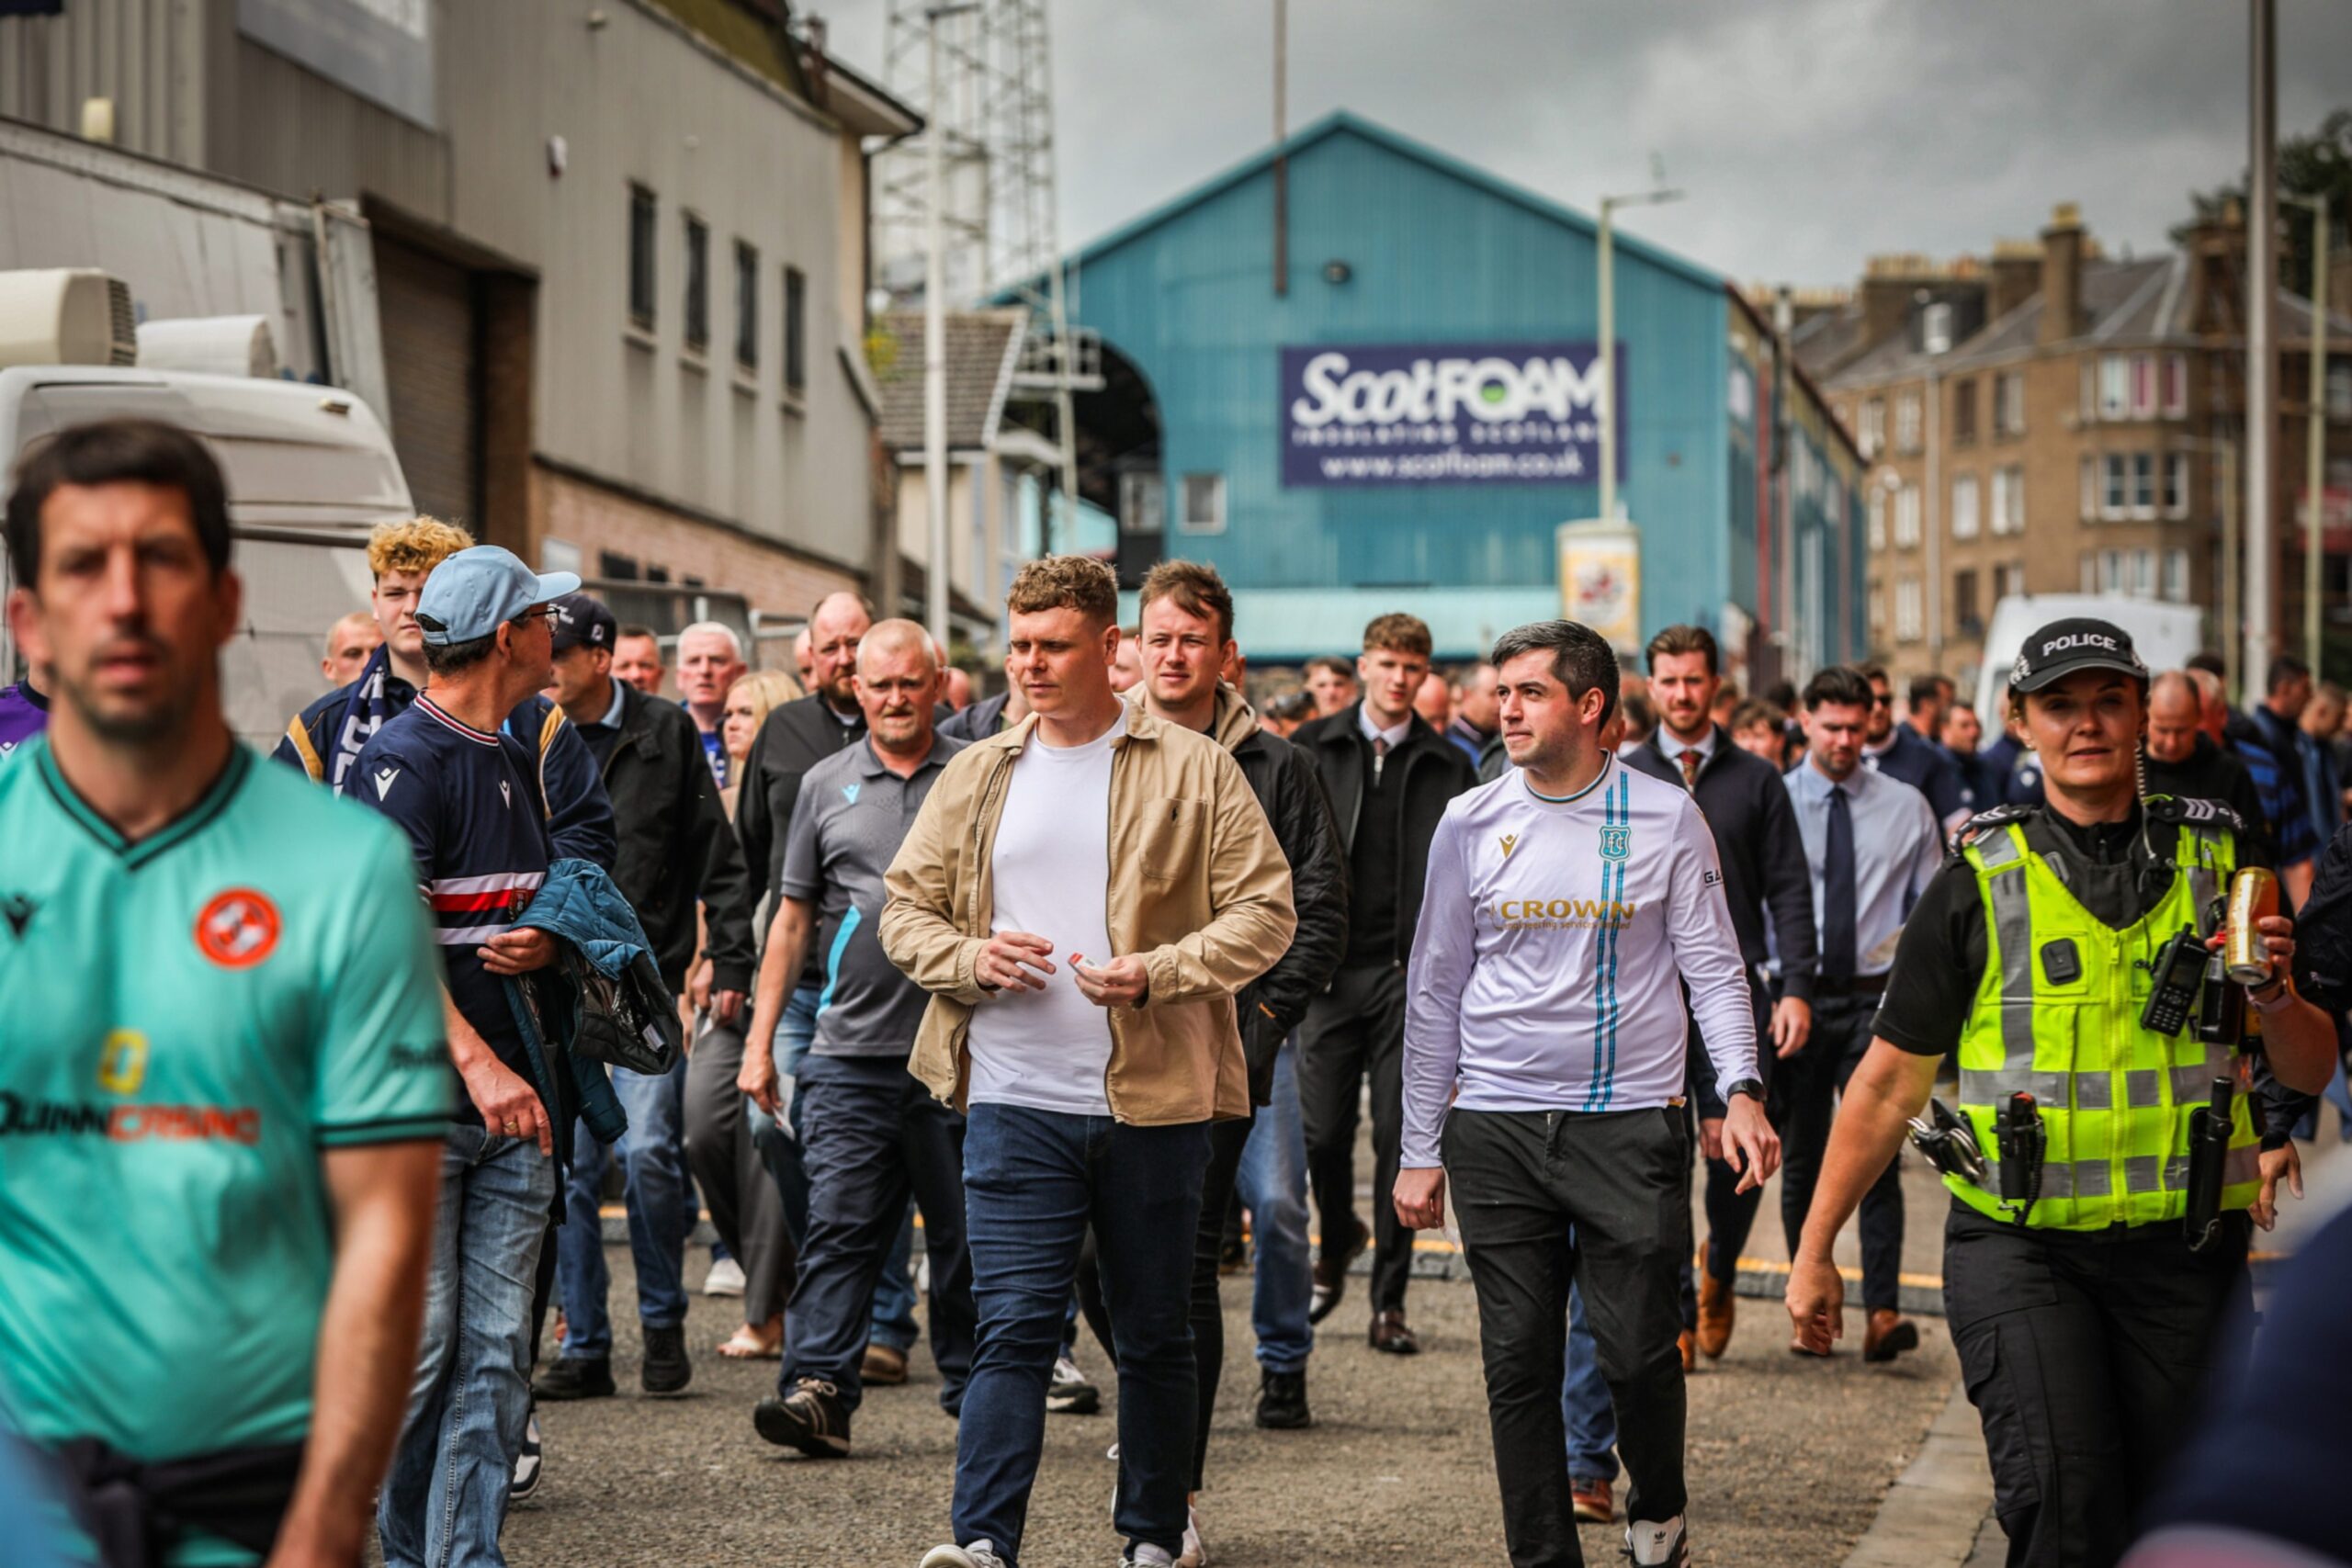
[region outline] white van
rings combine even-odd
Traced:
[[[2005,687],[2027,636],[2053,620],[2070,617],[2095,617],[2109,621],[2132,636],[2135,650],[2153,674],[2182,667],[2202,646],[2203,611],[2198,607],[2109,595],[2075,594],[2011,595],[1996,604],[1986,634],[1976,696],[1976,712],[1983,716],[1988,737],[1997,737]]]
[[[235,536],[234,564],[245,586],[243,634],[222,651],[223,689],[232,727],[263,750],[274,745],[289,718],[324,690],[319,665],[328,627],[344,614],[367,607],[371,584],[363,546],[374,525],[413,515],[410,493],[385,428],[365,403],[342,390],[296,382],[98,366],[23,365],[0,370],[0,463],[10,475],[24,451],[64,426],[107,417],[136,414],[177,423],[202,437],[224,470]],[[19,660],[0,617],[0,684],[17,678]],[[0,558],[0,597],[9,586],[6,558]]]

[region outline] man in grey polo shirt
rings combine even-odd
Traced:
[[[933,734],[940,673],[929,637],[912,622],[890,619],[867,631],[858,652],[854,688],[868,728],[865,739],[808,769],[792,814],[775,914],[760,975],[751,1039],[768,1038],[813,936],[824,973],[810,1050],[796,1080],[804,1157],[810,1181],[808,1226],[787,1316],[778,1393],[759,1402],[753,1422],[763,1438],[821,1458],[847,1454],[873,1292],[899,1237],[910,1190],[922,1212],[930,1262],[930,1332],[944,1409],[959,1409],[977,1332],[961,1185],[963,1117],[933,1098],[906,1066],[929,997],[892,965],[876,939],[887,871],[940,772],[963,744]],[[772,1115],[778,1114],[776,1074],[770,1053],[749,1052],[738,1083]]]

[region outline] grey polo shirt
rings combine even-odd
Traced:
[[[910,1053],[929,997],[891,964],[878,941],[878,921],[886,897],[884,876],[940,772],[964,742],[935,737],[931,753],[910,777],[902,779],[882,764],[870,737],[815,764],[804,775],[791,821],[779,887],[784,896],[816,906],[819,917],[814,950],[824,973],[810,1051],[819,1055],[904,1058]]]

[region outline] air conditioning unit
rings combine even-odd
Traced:
[[[279,363],[267,317],[254,315],[156,320],[139,324],[137,331],[138,363],[146,368],[272,379],[279,378]]]
[[[76,365],[130,367],[139,361],[131,295],[127,283],[93,268],[0,271],[0,367]]]

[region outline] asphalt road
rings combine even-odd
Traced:
[[[505,1543],[515,1564],[885,1565],[907,1568],[945,1535],[956,1438],[923,1350],[907,1387],[872,1392],[856,1420],[853,1458],[821,1462],[767,1447],[752,1431],[748,1412],[774,1378],[775,1365],[724,1362],[711,1348],[732,1327],[731,1303],[695,1296],[688,1325],[696,1374],[684,1396],[657,1400],[638,1395],[628,1248],[607,1248],[614,1274],[620,1398],[542,1409],[548,1465],[539,1495],[511,1516]],[[1256,1382],[1243,1280],[1227,1284],[1228,1362],[1202,1511],[1211,1562],[1224,1568],[1315,1562],[1480,1563],[1503,1561],[1498,1499],[1483,1403],[1472,1289],[1463,1281],[1417,1280],[1410,1307],[1428,1349],[1416,1359],[1379,1357],[1362,1343],[1357,1300],[1333,1316],[1310,1369],[1314,1429],[1264,1434],[1250,1423]],[[1864,1367],[1850,1349],[1826,1363],[1791,1356],[1777,1304],[1747,1301],[1728,1354],[1692,1380],[1689,1437],[1693,1545],[1710,1568],[1838,1562],[1868,1525],[1888,1483],[1907,1462],[1951,1388],[1956,1367],[1939,1321],[1923,1321],[1924,1348],[1890,1368]],[[1028,1568],[1117,1563],[1119,1545],[1107,1522],[1115,1417],[1052,1416],[1023,1557]],[[1588,1526],[1583,1542],[1593,1562],[1616,1562],[1620,1532]],[[708,1255],[697,1247],[688,1272],[698,1282]],[[1090,1372],[1104,1364],[1090,1343],[1080,1353]],[[1848,1346],[1860,1342],[1859,1314],[1849,1320]]]

